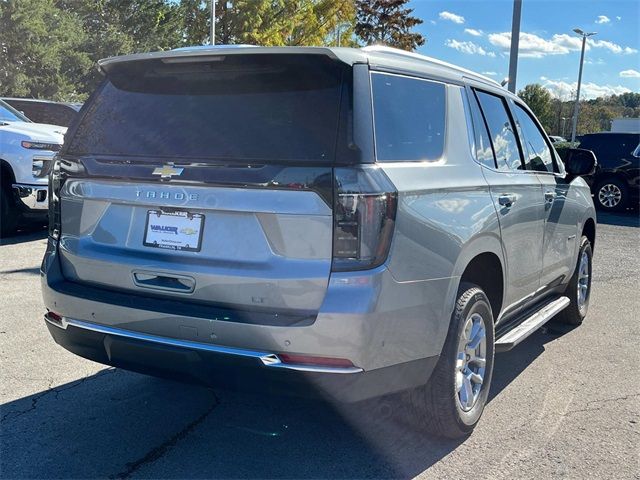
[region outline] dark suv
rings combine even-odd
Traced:
[[[632,205],[637,205],[640,197],[640,133],[623,133],[605,132],[584,135],[578,147],[593,151],[597,157],[598,165],[595,175],[587,180],[594,194],[596,206],[603,210],[620,210]]]

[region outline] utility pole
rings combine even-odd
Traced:
[[[576,133],[577,129],[577,124],[579,111],[579,107],[580,93],[583,69],[586,41],[587,37],[591,36],[596,34],[598,32],[592,32],[586,33],[577,27],[576,29],[572,30],[577,34],[582,36],[582,45],[578,78],[576,98],[574,107],[574,111],[572,123],[572,127],[571,142],[575,142]]]
[[[338,25],[336,28],[337,46],[340,47],[341,45],[341,39],[342,29],[344,28],[345,30],[349,28],[352,24],[344,22]]]
[[[211,5],[210,26],[210,43],[211,45],[215,45],[215,14],[216,0],[211,0]]]
[[[514,0],[512,23],[511,40],[509,65],[508,90],[513,93],[516,93],[516,86],[517,68],[519,44],[519,38],[521,18],[522,0]]]

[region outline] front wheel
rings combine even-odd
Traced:
[[[570,300],[569,306],[559,313],[557,319],[563,323],[571,325],[580,325],[583,321],[587,313],[589,304],[591,289],[592,255],[592,249],[591,244],[587,237],[583,236],[581,239],[577,263],[574,273],[565,292]]]
[[[0,188],[0,237],[5,237],[15,233],[18,221],[18,214],[13,201],[11,187],[3,184]]]
[[[473,284],[463,283],[460,287],[455,309],[442,353],[437,365],[426,387],[412,392],[411,401],[416,410],[421,413],[427,429],[435,435],[451,438],[457,438],[467,435],[474,429],[480,418],[488,398],[494,360],[494,322],[490,304],[486,295],[481,288]]]

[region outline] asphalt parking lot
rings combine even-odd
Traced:
[[[45,243],[45,232],[37,228],[4,240],[0,250],[0,477],[5,478],[546,478],[640,478],[640,231],[637,213],[601,215],[595,252],[593,287],[589,317],[577,330],[551,324],[514,350],[497,356],[490,403],[476,432],[466,440],[454,442],[429,438],[404,416],[383,417],[376,409],[358,414],[344,408],[305,400],[223,392],[170,382],[110,368],[77,357],[54,344],[43,323],[38,270]]]

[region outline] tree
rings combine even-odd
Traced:
[[[91,68],[92,62],[89,54],[85,51],[84,46],[87,37],[80,20],[74,14],[58,9],[53,0],[10,0],[0,2],[0,94],[27,97],[75,100],[83,97],[82,87],[77,81]]]
[[[355,17],[355,7],[352,0],[235,0],[218,3],[216,10],[216,44],[247,44],[263,46],[327,45],[332,42],[337,26],[345,23],[354,25]],[[183,0],[180,6],[182,15],[186,22],[187,44],[195,45],[209,42],[209,3],[196,0]]]
[[[411,16],[413,9],[405,8],[406,0],[356,0],[356,8],[357,12],[355,33],[366,45],[381,44],[411,51],[425,44],[426,40],[421,34],[412,32],[412,28],[423,23],[421,19]]]
[[[553,120],[552,97],[549,91],[540,84],[531,84],[526,86],[518,92],[518,96],[526,103],[536,116],[546,131],[551,131],[553,124]]]

